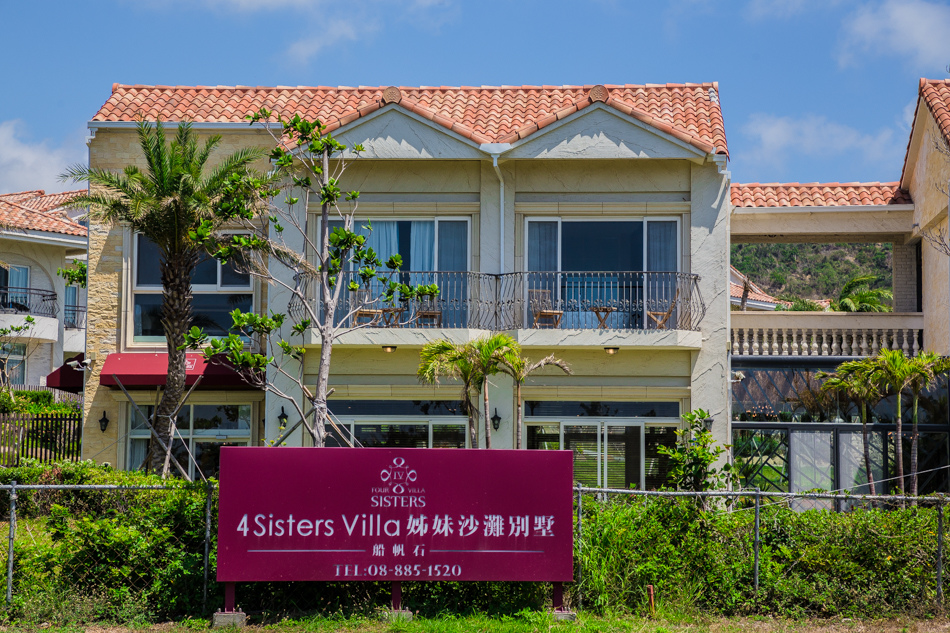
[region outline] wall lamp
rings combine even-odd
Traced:
[[[382,350],[387,353],[391,353],[395,351],[397,348],[397,346],[393,346],[385,345],[383,347],[382,345]]]
[[[619,351],[619,347],[604,347],[604,351],[609,355],[614,355]]]
[[[104,433],[108,426],[110,420],[109,420],[105,411],[104,410],[102,418],[99,421],[100,430]]]
[[[281,413],[277,417],[279,423],[279,427],[282,428],[286,427],[287,419],[288,421],[288,416],[285,411],[284,406],[281,406]]]
[[[497,408],[496,406],[494,414],[491,418],[492,426],[495,431],[499,430],[501,419],[497,412]]]
[[[708,431],[711,430],[712,426],[713,426],[714,418],[704,418],[702,421],[706,430]]]

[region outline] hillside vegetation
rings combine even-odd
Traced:
[[[821,299],[835,297],[847,281],[856,275],[870,273],[878,277],[872,288],[890,288],[892,284],[892,247],[891,243],[873,244],[734,244],[731,249],[732,265],[773,296],[800,297],[810,299]]]

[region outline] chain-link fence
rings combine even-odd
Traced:
[[[213,579],[216,532],[216,490],[213,484],[171,483],[167,485],[19,485],[0,485],[0,533],[6,538],[0,559],[5,575],[6,604],[46,604],[63,609],[85,609],[110,620],[125,613],[156,614],[206,613],[210,583]]]
[[[576,523],[574,605],[599,610],[618,608],[645,610],[652,607],[652,593],[724,614],[750,613],[887,615],[941,608],[944,600],[944,511],[949,499],[943,496],[914,497],[890,495],[862,496],[827,493],[768,493],[757,490],[689,492],[626,490],[575,486]]]

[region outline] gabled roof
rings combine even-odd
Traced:
[[[0,194],[0,225],[18,230],[27,230],[40,231],[85,237],[87,233],[86,227],[74,222],[65,213],[58,211],[74,197],[85,192],[84,190],[47,194],[42,190],[28,191],[4,194]]]
[[[334,87],[155,86],[114,84],[112,94],[92,121],[134,121],[140,116],[148,120],[208,122],[245,122],[245,115],[265,107],[286,117],[296,114],[323,122],[332,131],[393,103],[478,143],[512,143],[599,101],[709,153],[728,154],[717,83],[687,84],[554,86],[410,87]]]
[[[918,107],[916,108],[909,138],[900,182],[904,182],[910,156],[911,146],[913,142],[921,101],[925,104],[930,112],[943,136],[945,142],[950,143],[950,80],[930,80],[922,77],[919,82]]]
[[[793,207],[816,206],[866,206],[912,204],[912,200],[909,193],[901,189],[898,182],[883,183],[877,182],[862,183],[769,183],[731,184],[731,203],[737,207]]]
[[[748,281],[750,289],[747,299],[753,301],[778,305],[791,306],[790,302],[779,299],[770,295],[753,282],[745,275],[733,266],[731,266],[731,271],[732,275],[741,281],[742,283],[730,280],[730,297],[739,301],[732,301],[732,303],[739,304],[743,295],[743,282]]]

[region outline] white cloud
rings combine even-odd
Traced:
[[[58,177],[69,165],[86,162],[87,154],[83,142],[85,130],[78,130],[57,146],[46,141],[32,142],[26,139],[26,126],[22,121],[14,119],[0,122],[0,191],[5,193],[35,189],[41,189],[52,192],[81,188],[81,185],[60,182]]]
[[[890,53],[907,58],[918,68],[932,71],[945,69],[950,60],[950,5],[924,0],[885,0],[861,6],[845,20],[838,60],[841,66],[856,65],[862,57]]]
[[[376,28],[363,23],[358,29],[353,22],[342,20],[332,20],[323,28],[318,29],[320,35],[303,38],[291,44],[287,50],[287,54],[291,61],[304,64],[308,62],[323,49],[348,41],[352,41],[364,36]]]
[[[896,139],[894,130],[886,128],[870,134],[816,115],[800,117],[781,117],[765,114],[754,114],[742,128],[743,135],[752,139],[754,144],[750,151],[743,152],[742,158],[743,162],[781,168],[791,159],[806,157],[821,159],[840,157],[848,157],[854,162],[879,165],[899,165],[904,146]]]

